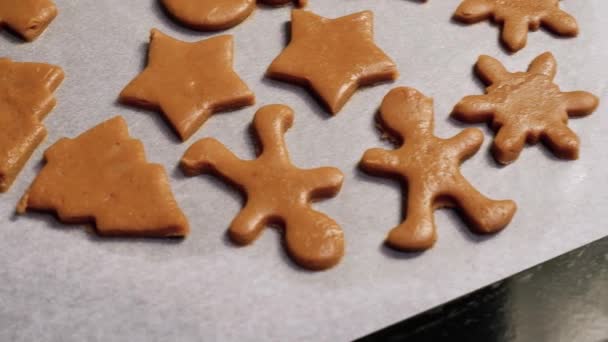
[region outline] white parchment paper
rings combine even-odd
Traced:
[[[155,0],[55,0],[61,13],[45,34],[33,43],[23,43],[5,31],[0,32],[0,55],[23,61],[39,61],[61,65],[68,76],[57,93],[58,105],[45,121],[50,136],[34,154],[9,192],[0,196],[0,341],[262,341],[339,341],[359,337],[608,234],[607,130],[608,80],[607,0],[561,1],[562,8],[578,18],[581,34],[576,39],[561,39],[541,31],[529,35],[528,48],[510,56],[498,44],[498,28],[486,22],[466,27],[449,20],[459,0],[431,0],[426,3],[403,0],[311,0],[309,9],[329,18],[367,9],[374,10],[376,42],[397,62],[401,75],[397,82],[359,90],[337,117],[329,117],[304,89],[263,78],[266,67],[285,45],[291,6],[278,9],[260,8],[246,22],[226,32],[235,35],[235,69],[257,95],[257,106],[213,116],[191,140],[183,144],[157,114],[116,104],[117,94],[144,66],[150,28],[156,27],[177,38],[193,41],[213,35],[183,29],[166,17]],[[556,80],[563,90],[587,90],[600,96],[603,104],[592,116],[571,121],[570,126],[581,136],[581,159],[574,162],[557,161],[543,146],[528,147],[514,165],[498,168],[487,151],[493,135],[483,126],[487,138],[481,151],[463,165],[463,172],[482,192],[495,199],[512,198],[520,207],[511,225],[499,235],[483,238],[471,234],[453,210],[436,212],[439,239],[434,249],[419,255],[398,254],[381,246],[387,230],[401,221],[401,188],[395,182],[365,176],[355,166],[366,148],[386,145],[380,141],[372,119],[383,95],[394,86],[409,85],[435,98],[437,135],[445,137],[455,134],[464,126],[448,119],[448,113],[462,96],[482,93],[483,88],[471,71],[479,54],[495,55],[511,70],[524,70],[533,58],[546,50],[555,53],[559,67]],[[225,237],[226,228],[243,203],[238,193],[211,177],[185,178],[175,166],[185,149],[198,138],[213,135],[242,157],[254,157],[247,129],[257,107],[272,103],[289,104],[296,112],[295,126],[286,135],[293,160],[299,167],[337,166],[347,175],[343,190],[336,198],[315,205],[342,224],[348,247],[343,261],[331,271],[316,273],[300,270],[284,255],[278,231],[267,229],[253,246],[236,248]],[[143,140],[149,160],[166,165],[175,194],[190,221],[193,233],[183,242],[99,238],[82,226],[64,226],[48,215],[13,216],[13,209],[41,166],[42,152],[60,137],[73,137],[117,113],[126,116],[132,136]]]

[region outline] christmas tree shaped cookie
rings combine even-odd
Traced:
[[[5,58],[0,58],[0,127],[1,131],[0,136],[0,192],[6,192],[35,149],[46,136],[46,128],[40,123],[44,118],[55,106],[55,100],[52,93],[58,88],[64,77],[63,71],[57,66],[39,63],[24,63],[14,62]]]
[[[436,230],[433,211],[442,207],[456,207],[460,210],[472,230],[478,233],[492,233],[503,229],[511,220],[516,210],[515,202],[508,200],[498,201],[487,198],[472,186],[462,175],[459,169],[461,162],[477,152],[483,141],[483,133],[478,129],[465,129],[459,134],[447,140],[434,136],[433,101],[413,88],[396,88],[389,92],[383,100],[380,111],[381,124],[392,134],[403,140],[403,145],[395,150],[371,149],[366,152],[361,161],[361,166],[365,171],[382,176],[396,176],[407,183],[406,220],[390,231],[386,243],[396,249],[408,251],[418,251],[430,248],[436,240]]]
[[[189,229],[187,220],[173,197],[166,173],[161,165],[148,163],[145,157],[144,148],[141,142],[130,137],[126,123],[122,117],[115,117],[91,129],[74,139],[62,138],[45,152],[46,164],[20,202],[17,212],[22,213],[29,209],[55,212],[61,221],[67,223],[94,222],[99,234],[111,236],[171,237],[179,237],[187,235]]]
[[[203,172],[212,172],[219,175],[238,187],[246,194],[247,204],[231,224],[229,234],[233,241],[240,244],[249,244],[255,240],[267,224],[277,223],[285,226],[285,241],[288,252],[297,263],[304,267],[315,270],[330,268],[342,258],[344,247],[344,240],[342,230],[334,220],[310,207],[311,201],[336,195],[340,190],[343,180],[343,175],[340,170],[329,167],[305,170],[297,168],[291,163],[283,136],[286,130],[291,127],[293,120],[293,112],[289,107],[281,105],[270,105],[262,108],[256,113],[253,124],[263,150],[256,160],[240,160],[215,139],[209,138],[198,141],[189,148],[182,159],[181,165],[186,174],[193,175]]]

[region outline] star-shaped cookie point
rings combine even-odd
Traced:
[[[229,234],[233,241],[240,244],[248,244],[254,241],[267,224],[277,223],[284,226],[286,248],[293,259],[301,266],[315,270],[326,269],[338,263],[344,252],[344,240],[342,231],[336,222],[324,214],[311,209],[312,200],[335,196],[339,191],[343,181],[343,174],[336,168],[327,167],[312,169],[299,169],[291,163],[284,140],[284,133],[292,126],[294,114],[289,107],[281,105],[270,105],[261,108],[255,115],[253,126],[263,149],[256,160],[242,160],[238,158],[217,140],[210,138],[202,139],[191,146],[185,153],[181,161],[181,166],[186,174],[193,175],[204,172],[213,172],[236,186],[246,194],[247,203],[230,225]]]
[[[502,24],[502,40],[510,50],[517,51],[525,47],[529,30],[535,31],[542,25],[557,34],[563,36],[576,36],[578,32],[578,26],[576,20],[570,15],[559,8],[559,0],[464,0],[455,12],[455,18],[466,23],[473,23],[487,19],[491,17],[498,23]]]
[[[58,88],[64,78],[64,73],[60,67],[41,63],[30,63],[14,62],[6,58],[0,58],[0,192],[7,191],[35,149],[46,136],[46,129],[41,122],[54,107],[56,102],[52,93]]]
[[[398,75],[395,63],[373,42],[373,13],[369,11],[360,12],[335,19],[327,19],[305,10],[292,10],[292,35],[290,43],[268,68],[267,75],[272,78],[307,86],[316,94],[332,114],[338,113],[358,87],[396,79]]]
[[[383,128],[403,141],[403,145],[395,150],[373,149],[366,151],[359,165],[367,172],[382,176],[397,176],[407,183],[406,220],[390,232],[385,243],[394,248],[406,251],[419,251],[431,248],[436,239],[436,230],[433,211],[441,207],[457,207],[466,219],[471,229],[478,233],[494,233],[504,228],[511,220],[516,210],[515,202],[509,200],[497,201],[489,199],[476,190],[462,175],[459,170],[461,162],[477,152],[483,141],[483,133],[478,129],[466,129],[450,139],[437,138],[433,133],[433,101],[414,89],[402,87],[391,90],[383,100],[380,111],[380,121]]]
[[[534,144],[541,140],[559,157],[566,159],[577,159],[579,152],[579,140],[577,135],[567,127],[568,116],[577,117],[590,114],[597,108],[599,101],[597,97],[587,92],[582,91],[562,92],[553,80],[556,73],[557,64],[552,54],[548,52],[535,58],[530,65],[527,72],[509,73],[498,60],[488,56],[480,56],[476,66],[476,70],[480,78],[489,85],[486,89],[486,95],[465,96],[455,107],[452,115],[459,120],[467,122],[479,122],[490,121],[497,134],[492,148],[495,159],[503,165],[516,161],[526,142]]]
[[[223,35],[192,43],[179,41],[153,28],[151,34],[147,68],[128,84],[118,98],[124,103],[149,109],[162,111],[182,140],[186,140],[199,129],[204,122],[215,112],[234,109],[254,104],[255,96],[233,69],[233,38],[229,35]]]
[[[64,138],[59,140],[44,152],[46,163],[18,205],[17,212],[23,214],[27,210],[47,211],[56,212],[59,219],[66,223],[94,223],[99,234],[109,236],[170,237],[182,237],[188,234],[189,228],[187,220],[173,197],[165,170],[161,165],[148,163],[146,159],[143,144],[129,136],[127,124],[122,117],[118,116],[94,127],[73,139]]]
[[[51,0],[0,0],[0,27],[5,26],[22,37],[24,39],[28,41],[32,41],[42,34],[58,13],[56,6]]]

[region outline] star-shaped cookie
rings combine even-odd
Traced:
[[[6,58],[0,58],[0,192],[7,191],[24,165],[30,157],[34,150],[46,136],[46,129],[41,122],[54,107],[56,103],[52,93],[58,88],[64,78],[63,70],[57,66],[40,63],[28,63],[14,62]]]
[[[559,8],[559,0],[464,0],[455,12],[455,18],[467,23],[473,23],[493,17],[494,21],[503,25],[502,32],[502,40],[511,51],[518,51],[526,45],[528,30],[537,30],[541,25],[562,36],[576,36],[578,32],[578,26],[576,20],[570,15]]]
[[[37,38],[48,26],[58,14],[55,4],[50,0],[0,0],[0,26],[6,26],[27,41],[31,41]]]
[[[179,41],[153,28],[151,32],[148,63],[144,71],[127,85],[118,98],[124,103],[149,109],[162,111],[182,140],[188,139],[215,112],[233,109],[254,104],[255,96],[233,69],[233,38],[229,35],[223,35],[192,43]]]
[[[336,264],[342,257],[344,248],[344,240],[342,230],[336,222],[327,216],[311,208],[311,202],[317,199],[331,197],[339,193],[343,180],[343,174],[337,168],[327,167],[304,170],[296,167],[291,163],[283,135],[292,126],[294,115],[290,108],[283,105],[270,105],[261,108],[255,115],[253,125],[258,138],[262,146],[262,151],[256,160],[242,160],[238,158],[217,140],[210,138],[202,139],[191,146],[182,157],[181,166],[186,174],[193,175],[203,172],[212,172],[234,184],[246,194],[247,202],[245,206],[231,224],[229,234],[233,241],[240,244],[248,244],[254,241],[266,225],[274,223],[285,226],[285,241],[288,252],[297,263],[304,267],[315,270],[328,268]]]
[[[361,167],[367,172],[381,176],[395,176],[407,183],[406,219],[403,223],[391,230],[386,241],[389,246],[406,251],[418,251],[430,248],[436,241],[436,231],[433,211],[442,207],[458,207],[471,228],[478,233],[494,233],[504,228],[511,220],[516,210],[516,204],[509,200],[492,200],[484,196],[463,177],[459,170],[461,162],[477,152],[483,141],[483,133],[478,129],[467,128],[457,135],[448,139],[437,138],[434,134],[433,101],[414,89],[402,87],[391,90],[384,98],[380,111],[380,122],[387,132],[403,141],[403,145],[395,150],[373,149],[366,151],[361,161]]]
[[[269,77],[299,84],[310,87],[333,115],[338,113],[358,87],[396,79],[398,75],[395,63],[373,42],[373,13],[369,11],[360,12],[335,19],[327,19],[305,10],[292,10],[292,33],[291,42],[269,67],[267,73]]]
[[[493,146],[494,157],[499,163],[506,164],[516,161],[526,142],[535,144],[540,140],[546,143],[558,157],[577,160],[579,152],[579,138],[567,125],[569,116],[577,117],[590,114],[597,108],[599,101],[597,97],[587,92],[582,91],[562,92],[553,80],[556,74],[557,64],[552,54],[547,52],[535,58],[530,65],[527,72],[509,73],[498,60],[488,56],[480,56],[476,66],[476,70],[481,79],[489,85],[486,89],[486,95],[466,96],[453,109],[453,117],[466,122],[479,122],[490,121],[497,133]]]

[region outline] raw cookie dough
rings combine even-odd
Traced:
[[[6,26],[28,41],[32,41],[38,37],[42,33],[58,14],[57,8],[53,2],[49,0],[0,0],[0,26]]]
[[[590,114],[597,108],[599,101],[597,97],[587,92],[582,91],[562,92],[553,80],[556,73],[557,64],[552,54],[547,52],[535,58],[526,72],[509,73],[500,62],[490,56],[480,56],[476,66],[476,70],[481,79],[487,84],[486,95],[477,95],[464,97],[455,107],[452,115],[459,120],[467,122],[480,122],[491,121],[493,127],[497,132],[493,147],[494,158],[502,164],[511,163],[517,159],[526,142],[537,143],[540,139],[549,146],[556,156],[567,159],[578,159],[579,149],[579,138],[567,125],[569,116],[577,117]]]
[[[395,150],[372,149],[365,152],[360,165],[367,172],[381,176],[395,176],[407,183],[406,220],[390,232],[385,243],[394,248],[405,251],[420,251],[432,247],[436,240],[436,230],[433,211],[442,207],[454,207],[458,208],[473,231],[485,234],[500,231],[510,222],[516,210],[516,204],[509,200],[498,201],[489,199],[476,190],[462,175],[459,169],[461,162],[477,152],[483,141],[483,134],[479,129],[469,128],[448,139],[437,138],[434,134],[433,101],[414,89],[402,87],[393,89],[385,96],[380,109],[380,118],[383,128],[403,142],[402,146]]]
[[[233,241],[240,244],[248,244],[254,241],[266,225],[274,223],[283,225],[285,229],[285,241],[288,252],[297,263],[306,268],[316,270],[327,269],[338,263],[344,252],[344,241],[343,232],[336,222],[327,216],[311,208],[311,200],[334,196],[339,192],[344,178],[340,170],[328,167],[304,170],[296,167],[291,163],[283,135],[292,126],[294,115],[290,108],[283,105],[270,105],[261,108],[255,115],[253,125],[262,147],[262,151],[256,160],[240,160],[217,140],[210,138],[202,139],[191,146],[182,157],[181,166],[187,175],[210,172],[217,174],[236,186],[246,194],[247,202],[245,206],[231,224],[229,234]]]
[[[578,32],[578,26],[576,20],[570,15],[559,8],[559,0],[464,0],[455,12],[455,18],[466,23],[475,23],[492,17],[494,21],[502,25],[502,40],[510,50],[517,51],[525,47],[529,30],[537,31],[541,25],[562,36],[576,36]]]
[[[102,123],[73,139],[62,138],[45,152],[46,163],[20,202],[17,211],[23,213],[29,209],[55,212],[61,221],[67,223],[94,222],[99,234],[109,236],[168,237],[181,237],[187,235],[189,229],[187,220],[173,197],[165,170],[161,165],[148,163],[145,157],[144,148],[141,142],[130,137],[126,122],[119,116]]]
[[[124,88],[119,96],[121,102],[135,106],[161,111],[171,124],[182,140],[186,140],[199,129],[206,120],[215,112],[234,109],[255,104],[254,94],[233,70],[233,36],[223,35],[192,43],[177,40],[154,28],[151,33],[147,68]]]
[[[369,10],[334,19],[327,19],[305,10],[292,10],[292,34],[291,41],[281,54],[274,60],[268,69],[267,76],[284,81],[300,84],[311,88],[332,114],[337,114],[359,86],[368,85],[383,81],[395,80],[398,75],[396,64],[373,42],[373,13]]]
[[[56,104],[53,93],[64,79],[64,74],[61,68],[53,65],[38,63],[26,63],[14,62],[6,58],[0,58],[0,128],[2,132],[0,136],[0,192],[6,192],[35,149],[46,136],[46,128],[40,123]]]
[[[181,23],[193,29],[205,31],[223,30],[237,25],[250,16],[256,6],[256,0],[161,0],[168,13],[175,19]],[[260,0],[261,3],[276,6],[287,4],[293,0]],[[306,5],[307,0],[295,0],[296,6],[301,7]]]

